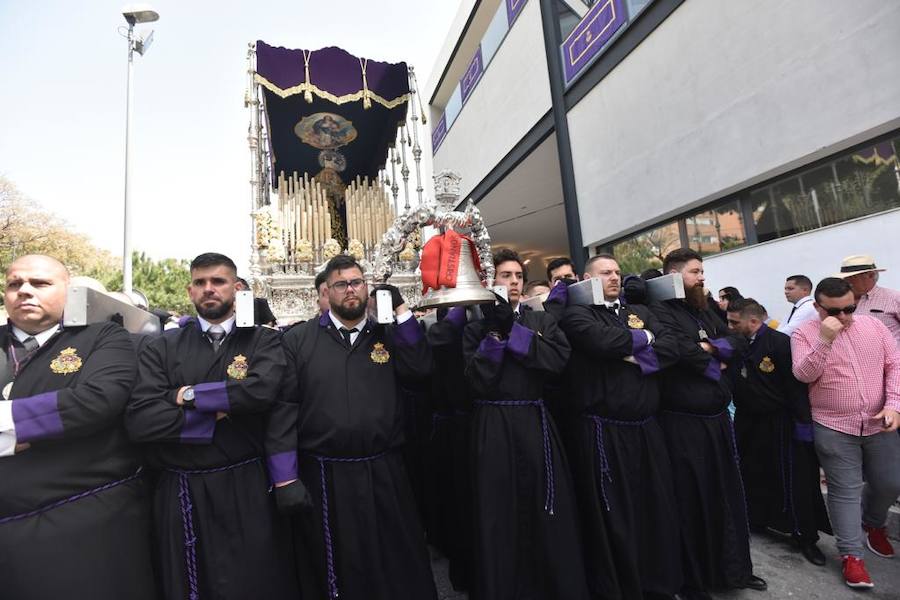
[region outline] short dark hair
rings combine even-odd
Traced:
[[[245,290],[250,290],[251,288],[247,280],[241,277],[236,277],[237,281],[241,283],[244,287]]]
[[[327,280],[333,272],[338,271],[355,268],[359,269],[363,273],[364,269],[360,263],[352,256],[343,254],[339,254],[329,260],[321,274],[324,275],[324,280]]]
[[[616,258],[612,254],[606,253],[599,253],[589,258],[589,259],[585,264],[585,271],[594,263],[600,260],[612,260],[618,262]]]
[[[702,255],[689,248],[679,248],[669,253],[664,260],[662,270],[665,275],[673,270],[678,271],[689,261],[694,260],[703,261]]]
[[[803,275],[793,275],[786,278],[786,281],[792,281],[799,287],[807,289],[811,291],[813,287],[812,282],[807,276]]]
[[[318,293],[321,285],[326,282],[327,279],[326,272],[323,270],[316,275],[314,283],[314,290]]]
[[[566,265],[571,266],[573,273],[575,272],[575,266],[573,262],[570,258],[566,257],[558,257],[553,259],[548,263],[546,271],[548,281],[552,278],[551,272],[555,270]]]
[[[732,286],[727,286],[720,289],[719,292],[725,292],[726,296],[731,299],[735,299],[742,298],[742,296],[737,288]]]
[[[739,313],[742,318],[755,317],[761,320],[764,320],[766,313],[765,309],[756,301],[751,298],[739,298],[730,302],[728,306],[727,312],[732,313]]]
[[[816,287],[814,296],[817,303],[824,297],[833,298],[839,298],[844,296],[852,291],[848,282],[844,278],[828,277],[821,280]]]
[[[521,266],[523,273],[523,281],[527,282],[527,268],[519,254],[513,250],[508,248],[502,248],[493,254],[493,261],[495,268],[504,262],[515,261]]]
[[[536,287],[540,286],[544,286],[550,288],[551,286],[549,281],[545,280],[535,280],[528,283],[523,290],[526,294]]]
[[[653,268],[644,270],[640,275],[640,278],[646,281],[660,277],[662,277],[662,273],[659,269]]]
[[[228,257],[222,254],[213,252],[210,252],[201,254],[194,258],[190,265],[190,271],[198,269],[220,266],[225,266],[232,270],[237,278],[237,268],[234,262]]]

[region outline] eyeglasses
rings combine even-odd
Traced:
[[[837,316],[842,312],[847,315],[853,314],[857,308],[857,304],[852,304],[842,308],[823,308],[827,315],[833,317]]]
[[[337,281],[327,287],[334,290],[339,293],[345,293],[350,286],[355,290],[359,289],[366,284],[365,279],[358,278],[348,281]]]

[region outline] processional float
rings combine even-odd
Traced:
[[[246,104],[252,114],[248,138],[251,155],[251,254],[250,277],[256,295],[268,298],[275,315],[284,322],[311,318],[317,311],[314,278],[328,260],[339,253],[352,254],[366,269],[367,278],[375,284],[389,280],[400,289],[409,304],[424,307],[474,304],[492,300],[493,266],[490,257],[490,239],[479,212],[471,201],[459,212],[459,176],[447,171],[435,176],[435,195],[427,195],[422,184],[420,127],[426,125],[413,69],[402,62],[393,64],[357,57],[337,47],[312,50],[278,48],[259,41],[249,44]],[[410,192],[410,173],[414,173],[414,194]]]

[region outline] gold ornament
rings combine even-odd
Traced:
[[[635,329],[644,329],[644,322],[635,314],[629,314],[627,322],[628,327]]]
[[[389,361],[390,356],[389,352],[385,349],[383,343],[375,343],[372,351],[370,357],[373,362],[377,364],[385,364]]]
[[[759,365],[760,371],[767,373],[771,373],[775,371],[775,366],[771,358],[765,355]]]
[[[247,377],[248,369],[248,365],[247,358],[243,355],[240,354],[235,356],[232,363],[227,368],[226,372],[229,377],[236,380],[242,380]]]
[[[82,366],[82,359],[78,356],[76,348],[68,347],[61,351],[59,355],[50,363],[50,368],[53,373],[66,375],[79,371]]]

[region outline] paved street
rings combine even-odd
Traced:
[[[779,600],[789,598],[801,600],[844,600],[856,598],[872,600],[900,600],[900,558],[883,559],[867,552],[866,563],[876,585],[872,591],[857,592],[844,585],[840,572],[840,560],[834,547],[833,538],[824,535],[819,545],[830,562],[824,567],[817,567],[809,563],[795,550],[790,540],[784,540],[768,535],[755,535],[752,544],[752,555],[756,573],[768,581],[769,589],[765,592],[743,590],[713,595],[718,600]],[[467,595],[453,591],[447,579],[447,560],[438,558],[433,564],[440,600],[467,600]]]

